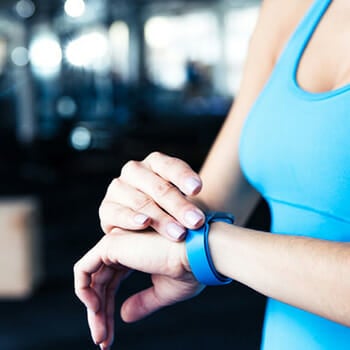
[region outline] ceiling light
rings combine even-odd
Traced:
[[[67,15],[74,18],[80,17],[84,14],[86,6],[84,1],[82,0],[66,0],[64,7],[64,9]]]
[[[60,45],[57,39],[50,35],[40,35],[33,40],[30,46],[29,53],[30,60],[33,67],[39,75],[54,75],[59,71],[62,59],[62,53]]]

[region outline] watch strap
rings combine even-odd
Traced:
[[[210,224],[214,222],[225,222],[229,224],[234,224],[234,218],[231,214],[222,212],[207,212],[205,222],[201,228],[195,230],[189,229],[187,230],[186,243],[186,247],[187,255],[192,272],[198,281],[206,285],[223,285],[232,282],[232,279],[226,277],[217,272],[212,260],[209,247],[208,237],[210,229]]]

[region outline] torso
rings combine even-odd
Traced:
[[[350,2],[346,7],[343,0],[314,0],[310,9],[291,37],[291,32],[283,43],[283,50],[266,85],[255,102],[245,122],[240,141],[240,158],[242,170],[248,180],[266,200],[271,210],[271,233],[305,236],[316,239],[350,242],[350,140],[349,136],[350,124],[350,74],[346,74],[350,69],[346,56],[349,52],[350,40],[346,40],[346,33],[350,31],[350,21],[347,25],[346,17],[350,15]],[[278,301],[269,298],[264,327],[262,349],[267,350],[292,350],[299,349],[318,350],[349,349],[350,335],[350,328]]]
[[[350,20],[350,2],[347,0],[334,0],[323,17],[307,46],[300,61],[297,75],[297,79],[300,87],[306,91],[315,92],[322,92],[336,89],[350,83]],[[292,17],[290,20],[290,24],[281,36],[277,52],[281,53],[292,32],[313,2],[309,0],[307,1],[296,1],[292,10]]]

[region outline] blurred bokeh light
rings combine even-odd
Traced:
[[[84,0],[66,0],[66,1],[64,5],[64,9],[68,16],[75,18],[83,15],[85,11],[85,4]]]
[[[0,245],[3,249],[0,279],[0,350],[24,350],[93,349],[86,321],[84,308],[73,295],[72,266],[103,234],[99,226],[98,206],[112,178],[119,175],[122,165],[129,159],[141,159],[155,149],[185,159],[195,170],[199,169],[208,150],[223,122],[238,90],[250,36],[254,28],[260,6],[260,0],[5,0],[0,2],[0,111]],[[124,325],[117,315],[118,349],[183,349],[183,344],[197,344],[199,349],[224,348],[257,349],[259,342],[264,299],[236,284],[223,292],[209,291],[190,303],[165,310],[136,325]],[[127,287],[121,289],[119,302],[134,290],[138,290],[150,282],[146,278],[135,273]],[[257,215],[254,225],[264,225]],[[214,302],[220,298],[220,306]]]

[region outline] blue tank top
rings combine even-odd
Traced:
[[[314,93],[305,91],[298,85],[296,77],[299,61],[309,41],[322,17],[329,7],[331,0],[316,0],[288,42],[263,90],[253,106],[243,128],[240,143],[240,161],[243,172],[248,180],[261,194],[266,200],[271,210],[271,232],[312,237],[322,239],[346,242],[350,241],[350,84],[330,92]],[[304,350],[324,349],[335,350],[350,349],[350,328],[341,325],[318,316],[269,298],[267,306],[263,331],[262,350]]]

